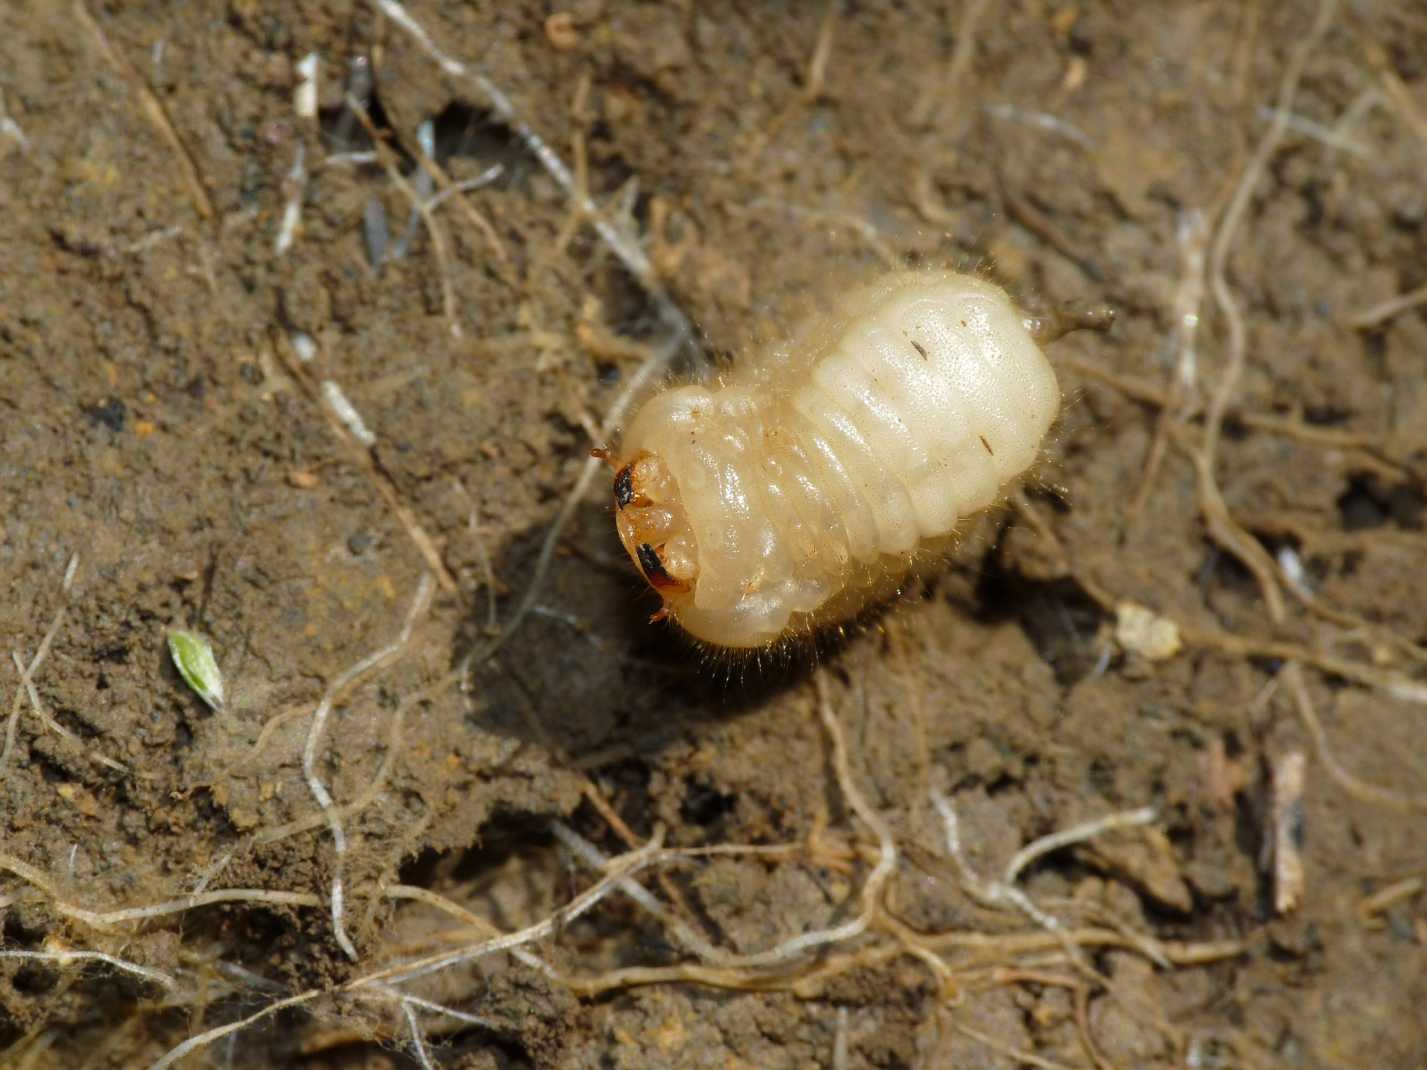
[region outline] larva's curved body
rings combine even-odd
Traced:
[[[679,385],[649,398],[629,424],[619,451],[615,489],[619,535],[637,566],[665,600],[662,612],[699,640],[722,647],[753,648],[848,618],[895,587],[921,547],[950,535],[962,518],[985,508],[1033,464],[1061,397],[1054,373],[1019,311],[1000,288],[975,277],[951,273],[900,272],[852,295],[840,322],[813,332],[788,348],[738,370],[717,386]]]

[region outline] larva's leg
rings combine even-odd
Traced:
[[[1043,345],[1057,340],[1067,334],[1077,330],[1085,329],[1103,332],[1109,330],[1116,318],[1116,310],[1108,305],[1076,301],[1063,304],[1046,315],[1037,317],[1026,317],[1023,322],[1027,330],[1037,342]]]

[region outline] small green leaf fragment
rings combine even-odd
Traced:
[[[197,695],[214,710],[221,710],[224,702],[223,680],[211,646],[206,638],[196,633],[183,630],[175,630],[168,633],[168,644],[173,662],[183,678]]]

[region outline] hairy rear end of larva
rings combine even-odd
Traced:
[[[665,603],[656,617],[669,617],[696,639],[722,647],[757,648],[846,619],[893,592],[921,549],[952,534],[962,519],[991,505],[1033,464],[1060,405],[1055,375],[1022,313],[999,287],[971,275],[907,270],[849,294],[836,321],[814,326],[783,352],[756,355],[720,385],[676,385],[650,398],[629,423],[617,455],[615,489],[619,534],[632,559]]]

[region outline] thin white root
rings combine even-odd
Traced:
[[[301,993],[275,1002],[247,1017],[203,1032],[187,1039],[150,1065],[146,1070],[166,1070],[188,1054],[206,1047],[222,1037],[236,1033],[261,1020],[288,1008],[308,1003],[324,994],[321,989],[310,989]]]
[[[394,642],[362,659],[339,675],[329,684],[314,714],[304,750],[302,763],[303,773],[311,793],[326,817],[334,842],[334,874],[331,887],[331,911],[334,936],[342,950],[354,961],[359,957],[344,927],[344,889],[342,875],[342,863],[347,843],[340,817],[329,792],[316,771],[317,757],[327,720],[337,695],[362,676],[387,664],[403,652],[419,619],[429,607],[436,583],[430,573],[423,573],[400,634]]]
[[[47,894],[49,906],[61,914],[97,928],[108,928],[118,924],[138,921],[224,902],[249,902],[297,906],[321,906],[321,898],[313,893],[236,888],[223,889],[191,895],[146,906],[99,912],[77,907],[64,901],[53,882],[37,868],[11,856],[0,853],[0,870],[9,871]]]
[[[649,842],[612,860],[603,878],[554,914],[526,928],[452,951],[439,953],[389,967],[356,979],[345,986],[345,990],[355,991],[382,983],[399,984],[495,953],[520,947],[550,935],[585,913],[615,890],[623,880],[660,859],[663,834],[661,827]]]
[[[964,856],[960,841],[958,819],[950,800],[935,788],[931,793],[931,801],[942,820],[948,853],[957,865],[964,889],[974,898],[986,905],[997,906],[1008,903],[1015,906],[1047,930],[1055,931],[1061,928],[1060,921],[1037,907],[1025,892],[1015,886],[1020,874],[1036,860],[1053,851],[1088,840],[1108,830],[1147,824],[1155,821],[1156,811],[1149,807],[1115,813],[1037,839],[1014,854],[999,881],[989,881],[977,875]]]
[[[19,675],[22,686],[28,696],[32,708],[42,723],[52,731],[82,750],[86,757],[119,773],[127,774],[127,767],[119,762],[85,746],[83,740],[73,732],[66,728],[50,715],[41,701],[31,675],[32,670],[26,667],[18,651],[12,651],[12,660]],[[38,655],[32,661],[32,665],[40,660]]]
[[[1286,132],[1299,81],[1308,58],[1327,29],[1336,10],[1336,0],[1321,0],[1312,27],[1289,58],[1269,127],[1245,169],[1213,241],[1210,256],[1210,288],[1225,319],[1229,334],[1227,358],[1216,390],[1211,398],[1206,417],[1203,456],[1212,471],[1223,420],[1243,370],[1247,333],[1236,302],[1227,284],[1226,271],[1229,253],[1237,230],[1260,178]]]
[[[1372,329],[1405,312],[1427,303],[1427,284],[1406,292],[1363,311],[1347,319],[1347,326],[1360,330]]]
[[[1008,864],[1002,879],[1004,883],[1010,884],[1015,882],[1022,871],[1033,862],[1048,853],[1076,843],[1083,842],[1110,830],[1149,824],[1156,820],[1157,814],[1153,807],[1145,807],[1115,813],[1074,826],[1068,829],[1039,838],[1016,853]]]
[[[422,998],[406,994],[391,986],[378,986],[379,991],[406,1004],[448,1017],[464,1024],[477,1026],[491,1030],[497,1030],[501,1027],[496,1021]]]
[[[841,789],[854,813],[872,830],[879,843],[879,857],[862,890],[862,909],[858,916],[841,926],[808,932],[792,938],[765,952],[741,957],[737,964],[747,967],[769,966],[786,962],[820,946],[841,943],[854,939],[868,929],[878,910],[878,901],[883,888],[895,869],[898,861],[898,851],[889,826],[870,806],[852,778],[845,741],[841,726],[832,708],[823,674],[819,672],[815,677],[817,692],[817,711],[832,745],[834,769]]]
[[[731,956],[708,943],[679,917],[667,909],[662,902],[634,879],[627,878],[619,883],[618,890],[625,894],[662,924],[673,938],[693,954],[706,961],[721,964],[727,962]],[[599,849],[564,823],[552,820],[549,827],[561,844],[587,866],[600,872],[610,861]]]
[[[1287,684],[1299,717],[1312,740],[1318,757],[1333,780],[1351,796],[1360,800],[1409,812],[1427,812],[1427,796],[1410,796],[1391,791],[1358,778],[1339,763],[1330,745],[1325,731],[1311,701],[1299,664],[1291,661],[1283,670],[1281,674]]]
[[[86,757],[119,773],[127,774],[127,767],[115,760],[87,747],[81,738],[61,724],[50,715],[41,701],[33,678],[44,662],[63,623],[68,607],[68,599],[77,571],[79,556],[75,553],[69,557],[61,584],[61,602],[34,656],[27,667],[19,651],[12,651],[11,656],[20,680],[13,700],[11,712],[6,728],[4,748],[0,752],[0,771],[7,764],[16,740],[22,691],[26,694],[36,715],[46,727],[82,750]]]
[[[165,972],[97,951],[69,950],[45,951],[11,950],[0,950],[0,959],[24,959],[53,962],[61,964],[94,961],[106,963],[114,968],[159,985],[171,991],[177,988],[177,980]]]
[[[414,1053],[421,1066],[426,1070],[435,1070],[435,1065],[432,1061],[423,1032],[421,1028],[411,1001],[404,999],[400,1003],[405,1016],[411,1036]]]
[[[676,918],[644,888],[628,877],[615,885],[665,926],[672,936],[694,954],[709,963],[726,968],[755,969],[784,964],[820,947],[848,942],[867,931],[876,915],[882,890],[898,863],[898,851],[890,829],[866,800],[852,778],[844,736],[830,702],[822,673],[815,678],[818,693],[817,710],[832,745],[834,767],[840,787],[854,813],[873,831],[879,841],[879,857],[861,892],[862,909],[856,917],[842,925],[802,933],[762,952],[743,955],[730,954],[712,946]],[[583,861],[590,865],[605,864],[599,850],[557,821],[551,825],[557,837]],[[727,853],[784,853],[785,848],[778,847],[762,852],[757,848],[726,847],[722,849],[667,850],[660,852],[660,861]]]
[[[381,886],[382,894],[389,898],[421,902],[462,921],[473,928],[493,932],[499,931],[489,922],[456,903],[428,889],[416,886],[395,884]],[[519,961],[552,980],[560,980],[560,973],[537,955],[524,948],[510,948],[510,954]]]
[[[1048,932],[1060,930],[1060,921],[1037,907],[1023,891],[1011,884],[983,879],[977,874],[964,855],[959,835],[959,821],[950,800],[938,790],[933,789],[930,794],[931,800],[943,823],[947,852],[957,865],[963,890],[974,899],[986,906],[999,907],[1008,904],[1015,906]]]

